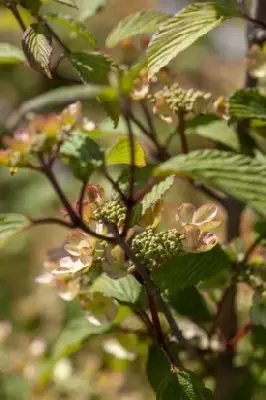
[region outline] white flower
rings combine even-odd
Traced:
[[[71,377],[72,373],[73,370],[72,365],[69,359],[63,359],[56,363],[56,364],[53,371],[53,380],[57,383],[62,383],[69,379]]]
[[[118,309],[118,305],[116,301],[111,298],[107,297],[102,294],[98,292],[93,292],[95,293],[90,293],[83,297],[82,302],[82,308],[84,309],[87,320],[92,324],[96,326],[99,326],[107,324],[113,321],[117,314]]]
[[[80,285],[78,280],[74,280],[66,281],[63,279],[61,279],[60,278],[55,281],[58,292],[59,297],[66,301],[71,301],[76,297],[77,297],[80,291]]]
[[[136,359],[136,354],[133,353],[128,351],[115,339],[107,339],[103,344],[104,351],[114,356],[119,359],[124,360],[128,360],[132,361]]]
[[[88,258],[89,263],[84,264],[80,259],[74,260],[70,257],[65,257],[61,259],[59,263],[59,267],[53,270],[52,274],[56,276],[60,275],[63,276],[74,275],[81,271],[91,264],[92,260],[91,256],[89,260]]]

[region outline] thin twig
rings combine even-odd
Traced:
[[[265,233],[261,235],[251,244],[251,245],[247,250],[244,258],[240,263],[241,265],[245,265],[247,263],[250,256],[255,249],[266,236],[266,233]]]
[[[10,9],[10,10],[16,19],[21,28],[22,31],[24,32],[27,28],[23,21],[21,16],[17,8],[16,4],[13,3],[15,2],[9,1],[5,1],[4,3],[7,8]]]
[[[230,347],[234,346],[243,338],[251,331],[252,327],[252,322],[250,321],[248,321],[236,334],[234,337],[227,342],[227,346]]]
[[[84,199],[85,195],[87,186],[87,180],[85,180],[82,185],[81,191],[79,196],[78,205],[78,212],[81,219],[83,220],[83,215]]]
[[[121,199],[124,203],[126,206],[128,199],[127,198],[121,189],[118,182],[114,180],[110,174],[108,172],[105,166],[101,169],[101,170],[105,178],[108,180],[119,195]]]
[[[187,139],[185,133],[185,117],[184,110],[181,108],[179,108],[178,113],[178,133],[180,138],[181,150],[183,154],[188,154],[189,151],[188,146]]]
[[[63,227],[72,229],[76,227],[71,223],[66,221],[51,217],[47,217],[49,218],[30,218],[31,223],[35,226],[40,225],[53,224],[60,225]]]

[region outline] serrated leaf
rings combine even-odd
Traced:
[[[123,136],[118,139],[114,145],[106,154],[105,162],[106,161],[106,166],[123,164],[126,165],[130,165],[131,163],[130,142],[128,136]],[[140,167],[144,167],[146,164],[145,158],[145,154],[143,149],[137,140],[134,141],[135,161],[135,166]]]
[[[258,325],[262,326],[266,329],[266,298],[263,296],[257,293],[256,292],[253,296],[253,300],[252,305],[250,310],[250,314],[251,320],[254,325]]]
[[[148,356],[146,370],[147,377],[150,384],[154,391],[156,392],[159,386],[163,380],[167,377],[170,372],[170,366],[168,361],[159,346],[153,343],[148,350]],[[179,346],[176,344],[171,344],[169,347],[173,356],[176,361],[178,361],[179,350]]]
[[[77,4],[75,0],[55,0],[56,2],[64,5],[69,7],[76,8],[77,8]]]
[[[96,48],[97,46],[96,40],[94,38],[88,31],[86,27],[86,26],[70,17],[66,15],[59,14],[46,14],[45,17],[51,21],[65,27],[66,28],[70,31],[73,32],[80,37],[84,38],[89,46],[93,47],[91,48]]]
[[[174,173],[181,176],[188,176],[196,180],[221,190],[228,194],[249,204],[262,213],[266,214],[266,167],[257,160],[247,156],[230,152],[208,149],[190,152],[188,155],[179,155],[160,165],[155,171],[155,175],[169,175]]]
[[[119,279],[113,279],[109,278],[106,274],[103,274],[95,281],[90,290],[90,291],[95,292],[100,292],[107,297],[115,298],[119,303],[134,306],[137,302],[141,293],[142,287],[138,281],[134,277],[130,275]]]
[[[174,296],[180,291],[197,285],[201,282],[215,276],[224,269],[230,269],[231,262],[229,258],[221,248],[218,245],[209,251],[201,253],[191,253],[177,256],[159,268],[153,271],[152,275],[155,282],[159,285],[161,289],[166,291],[169,297]]]
[[[225,8],[215,3],[208,2],[204,3],[195,3],[187,7],[160,27],[153,37],[148,47],[148,58],[149,76],[151,77],[180,53],[191,45],[197,40],[219,25],[224,21],[232,16],[233,12],[231,15],[228,6]]]
[[[205,123],[201,123],[202,117],[197,118],[198,123],[193,126],[188,125],[188,129],[186,129],[186,134],[195,134],[211,140],[226,146],[236,151],[240,148],[239,144],[239,140],[236,131],[232,127],[228,126],[227,122],[220,120],[213,120],[213,119],[209,122]]]
[[[106,6],[107,2],[107,0],[78,0],[79,16],[79,21],[83,21],[99,12]]]
[[[243,89],[236,92],[230,97],[229,102],[229,116],[237,118],[245,118],[249,119],[253,118],[255,119],[266,120],[266,97],[260,94],[258,90],[254,89]]]
[[[103,86],[91,85],[74,85],[72,86],[62,87],[49,91],[31,99],[25,102],[15,111],[10,115],[7,121],[6,125],[9,130],[12,130],[16,125],[28,112],[42,109],[56,105],[73,102],[77,100],[85,100],[93,98],[96,98],[98,94],[102,91]]]
[[[145,196],[142,201],[142,215],[144,215],[147,210],[154,205],[157,201],[162,199],[162,198],[171,187],[173,185],[174,181],[174,176],[169,176],[169,177],[165,179],[161,182],[153,186],[152,190],[146,195]]]
[[[112,63],[111,59],[97,52],[83,53],[85,52],[79,52],[77,53],[72,53],[70,56],[70,60],[72,64],[79,74],[84,82],[98,84],[108,84],[108,76],[110,72]]]
[[[18,233],[30,226],[30,221],[26,216],[19,214],[0,214],[0,246],[2,246],[6,240],[7,240],[17,233]]]
[[[87,179],[90,174],[94,169],[99,168],[103,165],[104,159],[104,153],[96,143],[83,133],[75,132],[67,141],[63,143],[60,152],[61,157],[68,163],[69,163],[72,169],[75,176],[83,181]]]
[[[21,63],[25,61],[25,57],[23,51],[15,46],[8,43],[0,43],[0,64],[14,64]]]
[[[42,73],[52,79],[52,75],[50,70],[50,66],[51,58],[53,50],[52,45],[52,37],[50,33],[44,25],[40,23],[35,23],[30,25],[24,33],[22,37],[22,46],[30,66],[37,71]]]
[[[129,37],[137,35],[151,32],[158,28],[161,24],[170,19],[170,15],[157,10],[151,10],[143,10],[136,13],[128,16],[124,19],[120,21],[118,25],[113,29],[109,35],[106,40],[106,46],[111,48],[116,46],[121,41]]]
[[[200,378],[191,372],[184,370],[180,370],[177,372],[170,372],[160,385],[156,394],[156,400],[210,400],[212,397],[211,392],[205,388]]]

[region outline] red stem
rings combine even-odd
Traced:
[[[227,342],[227,347],[231,347],[235,346],[238,342],[250,332],[252,328],[252,323],[253,322],[249,321],[237,332],[237,334]]]

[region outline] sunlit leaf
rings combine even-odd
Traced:
[[[126,18],[119,22],[119,23],[108,36],[106,42],[107,47],[113,47],[117,45],[120,41],[132,36],[141,34],[148,33],[156,29],[164,22],[168,20],[171,16],[168,14],[155,10],[146,10],[140,11],[135,14],[127,16]]]
[[[116,142],[114,146],[107,152],[105,161],[107,165],[112,165],[121,164],[130,165],[131,161],[130,142],[128,137],[124,136],[119,138]],[[139,167],[144,167],[146,164],[144,151],[139,142],[135,140],[134,143],[135,161],[135,165]]]
[[[41,23],[35,23],[30,25],[24,33],[22,39],[22,46],[25,54],[31,67],[39,72],[43,73],[50,78],[52,78],[50,67],[51,58],[53,50],[52,45],[52,38],[50,33],[45,26]]]
[[[106,5],[107,4],[107,0],[77,0],[78,3],[79,13],[78,12],[80,22],[81,21],[83,21],[101,11]]]
[[[85,25],[66,15],[58,14],[48,14],[44,16],[51,21],[55,23],[65,27],[66,28],[70,31],[74,33],[78,36],[84,38],[89,46],[94,48],[98,47],[96,41],[93,36],[89,33],[87,28]]]
[[[169,177],[165,179],[161,182],[153,186],[153,187],[150,192],[146,195],[145,196],[142,201],[142,212],[144,215],[146,211],[159,200],[163,199],[162,198],[166,193],[172,186],[174,182],[174,176],[169,176]]]
[[[26,217],[24,215],[16,214],[0,214],[0,247],[7,240],[15,234],[20,232],[26,228],[30,226],[30,220]]]
[[[174,157],[162,164],[155,170],[155,174],[162,175],[170,175],[174,173],[180,176],[187,176],[201,182],[219,189],[232,196],[246,202],[264,214],[266,213],[266,170],[265,165],[253,158],[244,155],[231,152],[222,151],[209,149],[193,151],[187,155],[181,155]]]
[[[205,3],[195,3],[187,7],[163,24],[153,36],[148,48],[148,58],[149,76],[151,77],[180,53],[191,45],[197,40],[219,25],[224,21],[234,15],[236,13],[231,11],[229,7],[223,7],[215,3],[209,2]]]
[[[77,132],[68,139],[62,146],[60,152],[61,157],[70,165],[74,173],[77,178],[83,180],[87,179],[90,174],[93,170],[102,166],[103,164],[104,156],[103,152],[97,144],[87,136],[85,134]]]
[[[77,53],[71,53],[70,59],[72,64],[79,74],[84,82],[98,84],[108,84],[108,76],[111,69],[112,61],[107,57],[97,52],[92,52],[88,53],[82,52]]]
[[[243,89],[236,92],[230,97],[229,102],[229,114],[231,117],[242,118],[253,118],[255,119],[266,120],[266,97],[260,94],[258,90],[254,89]]]
[[[159,268],[153,271],[153,277],[162,290],[166,290],[169,296],[173,296],[183,289],[195,286],[201,282],[215,276],[216,275],[223,270],[231,269],[230,268],[231,263],[229,258],[221,248],[218,245],[209,251],[197,254],[191,253],[177,256]]]
[[[0,43],[0,64],[12,64],[21,63],[25,61],[25,57],[23,51],[15,46],[8,43]]]

